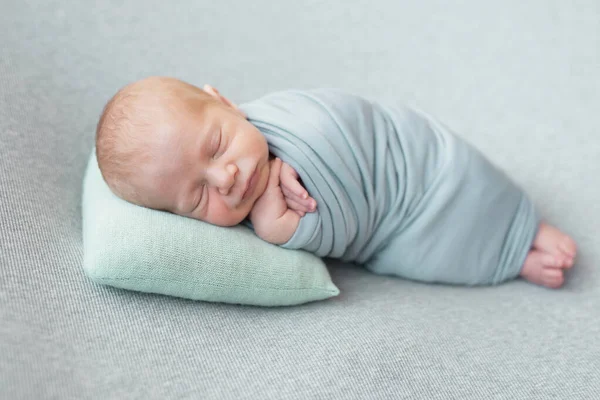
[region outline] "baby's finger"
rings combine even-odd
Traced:
[[[284,179],[285,175],[283,175],[282,178],[282,183],[292,192],[297,196],[302,199],[306,200],[309,196],[307,191],[298,180],[292,178],[286,177],[288,178]]]
[[[295,213],[301,218],[305,215],[305,213],[298,211],[297,211],[290,209],[291,211]]]
[[[288,201],[288,199],[298,205],[297,206],[296,210],[300,210],[304,212],[314,212],[316,209],[316,201],[310,197],[307,199],[302,199],[298,198],[295,194],[291,193],[288,189],[281,186],[282,193],[284,194],[284,198]]]
[[[295,211],[306,211],[304,206],[301,203],[294,199],[284,196],[286,202],[289,208]]]
[[[286,198],[286,203],[289,209],[293,210],[301,216],[305,216],[303,215],[307,212],[303,209],[302,205],[293,200]]]
[[[292,211],[296,213],[297,215],[301,217],[305,216],[306,213],[302,211],[297,211],[292,209]]]
[[[281,180],[282,184],[289,188],[293,192],[301,198],[307,199],[308,193],[299,181],[297,171],[289,165],[283,162],[281,174],[282,174]]]
[[[294,168],[292,167],[288,164],[284,162],[282,166],[282,174],[284,173],[289,176],[290,176],[294,179],[298,179],[298,175]]]
[[[292,191],[286,186],[285,186],[283,182],[280,182],[281,189],[285,197],[288,198],[295,200],[296,202],[303,203],[304,201],[303,199]]]
[[[302,211],[307,212],[313,211],[312,199],[303,199],[298,196],[286,187],[281,184],[281,189],[283,194],[286,199],[292,200],[297,203]]]
[[[270,173],[268,183],[267,182],[268,187],[278,187],[280,184],[280,180],[281,160],[278,158],[276,158],[270,162]]]

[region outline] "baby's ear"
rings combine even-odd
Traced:
[[[235,104],[225,97],[221,95],[219,91],[215,88],[207,84],[205,84],[203,88],[204,91],[225,105],[231,108],[237,112],[245,118],[247,118],[246,117],[245,113],[238,108]]]
[[[204,91],[216,99],[222,102],[223,102],[222,98],[221,98],[220,94],[217,89],[207,84],[205,84],[203,88]]]

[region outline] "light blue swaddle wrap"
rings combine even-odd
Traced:
[[[539,221],[531,201],[504,173],[484,158],[480,152],[435,120],[421,112],[402,107],[388,107],[333,88],[305,91],[288,91],[273,93],[240,106],[250,121],[265,135],[272,153],[296,169],[307,191],[317,201],[318,211],[304,215],[292,238],[282,247],[307,250],[323,257],[331,257],[362,264],[372,271],[421,281],[468,285],[495,284],[517,277],[537,231]]]

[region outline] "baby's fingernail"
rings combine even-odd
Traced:
[[[307,199],[308,197],[308,195],[305,191],[302,195],[303,200],[304,199]]]

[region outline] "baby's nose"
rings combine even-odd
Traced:
[[[227,195],[234,184],[236,176],[239,170],[235,164],[228,164],[218,170],[216,174],[214,174],[214,183],[217,188],[222,195]]]

